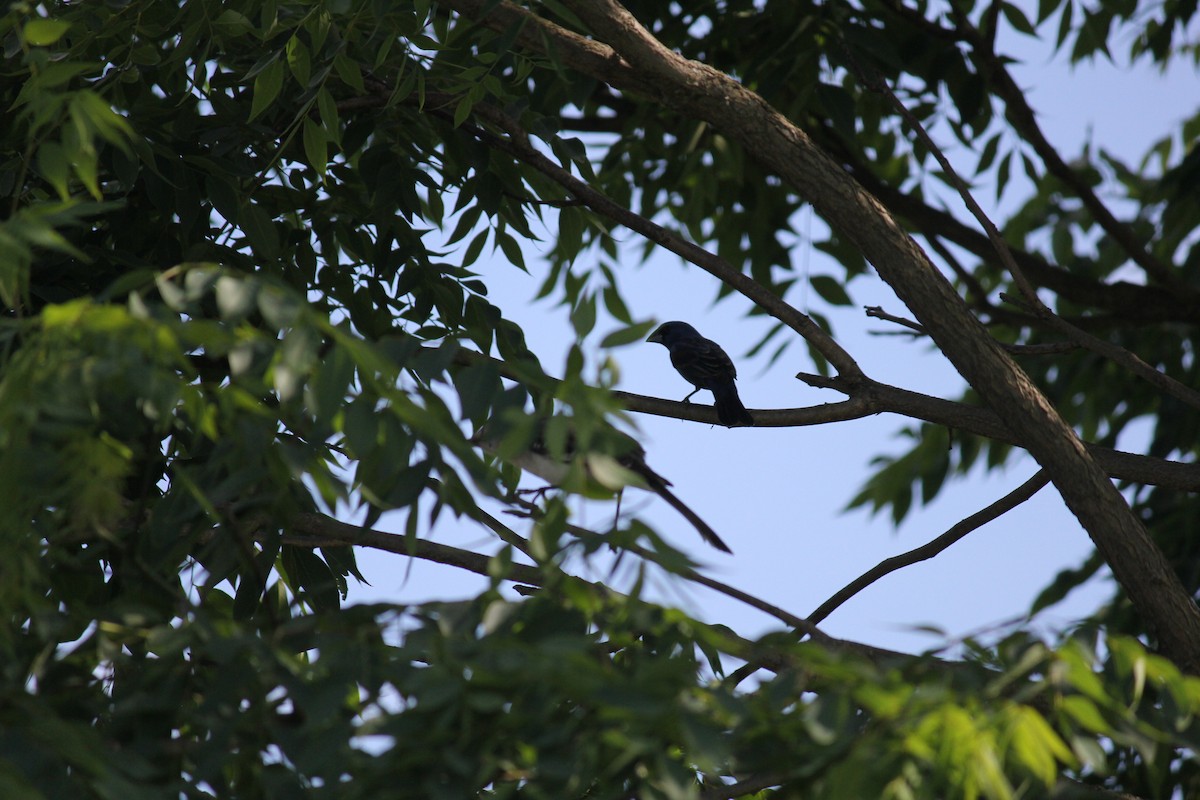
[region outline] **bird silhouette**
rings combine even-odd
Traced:
[[[753,419],[739,397],[735,382],[737,372],[732,360],[717,343],[704,337],[689,324],[679,321],[671,321],[662,324],[648,337],[647,341],[664,345],[669,351],[671,363],[683,378],[697,388],[683,399],[686,403],[698,390],[705,389],[712,391],[718,420],[727,427],[753,425]]]

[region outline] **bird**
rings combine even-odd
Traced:
[[[686,403],[698,390],[707,389],[713,393],[715,409],[720,423],[728,427],[753,425],[753,419],[739,397],[735,382],[737,375],[736,368],[729,356],[717,343],[704,337],[690,324],[679,321],[670,321],[662,324],[648,337],[647,342],[663,344],[669,351],[671,363],[683,378],[697,388],[682,400]]]
[[[732,555],[732,550],[700,516],[671,491],[671,482],[648,466],[644,448],[633,438],[621,432],[609,430],[610,435],[597,438],[602,446],[593,452],[577,453],[576,436],[568,417],[559,417],[566,422],[556,424],[554,434],[547,433],[551,427],[545,419],[536,421],[532,441],[514,453],[510,443],[498,437],[491,423],[485,423],[471,439],[484,450],[556,486],[562,486],[571,478],[571,462],[580,457],[590,483],[600,485],[607,493],[620,492],[625,485],[635,485],[655,493],[684,517],[697,531],[703,540],[716,549]],[[619,474],[612,466],[614,462],[633,476]],[[550,445],[557,439],[558,447]]]

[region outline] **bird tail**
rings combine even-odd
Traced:
[[[753,425],[753,420],[750,414],[741,401],[734,383],[730,381],[728,385],[713,389],[714,403],[718,418],[721,424],[729,427],[748,426]]]
[[[691,523],[706,542],[717,549],[732,555],[732,551],[710,526],[695,512],[660,482],[652,487],[654,491]]]

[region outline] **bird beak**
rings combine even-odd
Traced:
[[[646,342],[651,343],[662,343],[661,331],[656,329],[646,340]]]

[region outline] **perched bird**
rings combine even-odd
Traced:
[[[698,390],[707,389],[713,393],[715,407],[720,423],[728,427],[752,425],[753,419],[741,401],[735,383],[737,372],[732,360],[718,344],[702,336],[689,324],[677,320],[661,324],[648,338],[647,342],[663,344],[669,350],[671,362],[680,375],[697,388],[683,399],[686,403]]]
[[[589,481],[602,487],[609,495],[622,490],[625,485],[634,485],[653,492],[663,499],[691,523],[708,544],[727,553],[733,552],[709,525],[670,490],[671,482],[651,469],[645,462],[645,451],[633,438],[614,430],[601,450],[578,453],[574,432],[570,427],[555,426],[554,433],[548,432],[546,420],[539,420],[532,441],[513,453],[511,443],[497,438],[489,425],[485,425],[472,439],[485,450],[556,486],[562,486],[570,479],[572,462],[579,458]],[[549,443],[557,440],[558,447]]]

